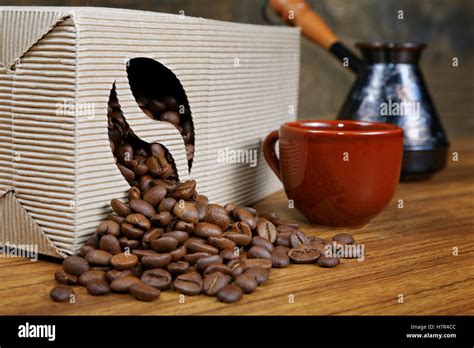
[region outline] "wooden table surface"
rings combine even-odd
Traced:
[[[272,269],[269,281],[239,302],[231,305],[219,303],[216,299],[204,296],[186,297],[184,303],[180,303],[176,292],[163,292],[159,300],[151,303],[144,303],[132,299],[127,295],[112,294],[105,297],[92,297],[81,287],[76,288],[77,300],[75,304],[60,304],[50,301],[48,294],[55,283],[53,273],[60,268],[60,264],[43,260],[36,262],[15,258],[0,258],[0,314],[16,314],[55,315],[61,314],[96,315],[156,314],[169,315],[203,314],[212,315],[317,315],[465,315],[474,313],[474,142],[470,140],[454,141],[450,150],[458,153],[460,159],[456,162],[449,160],[447,169],[429,181],[400,184],[393,200],[389,207],[364,228],[347,231],[356,237],[356,242],[365,245],[365,261],[343,260],[343,264],[333,269],[325,269],[312,265],[291,265],[284,269]],[[307,234],[329,238],[340,230],[307,225],[297,212],[288,208],[285,193],[278,193],[257,204],[259,211],[275,211],[284,218],[293,219],[303,224],[302,228]],[[399,199],[403,200],[403,209],[398,208]],[[456,247],[459,255],[452,255]]]

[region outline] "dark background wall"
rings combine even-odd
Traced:
[[[474,136],[474,0],[310,0],[311,4],[330,25],[343,42],[352,45],[357,41],[373,40],[422,41],[429,43],[420,63],[433,98],[450,137]],[[307,40],[303,38],[301,57],[301,73],[299,111],[299,118],[334,118],[355,77],[325,52]],[[104,0],[91,1],[63,0],[2,0],[0,5],[91,6],[99,6],[129,8],[162,12],[177,13],[182,10],[188,15],[230,21],[259,24],[265,24],[260,12],[260,0]],[[452,66],[452,58],[456,56],[460,62],[457,68]],[[399,9],[404,11],[404,20],[397,19]]]

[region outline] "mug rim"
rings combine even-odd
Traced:
[[[383,135],[403,135],[403,129],[400,127],[389,123],[381,122],[373,122],[350,120],[298,120],[285,123],[280,127],[283,129],[295,132],[301,134],[319,134],[337,136],[349,135],[354,136]],[[322,128],[317,128],[317,126],[313,129],[301,128],[301,125],[306,123],[311,124],[320,124]],[[344,130],[344,125],[350,125],[368,129],[348,129]],[[338,125],[337,128],[333,126]],[[328,128],[323,129],[324,126]],[[333,127],[327,127],[328,125]]]

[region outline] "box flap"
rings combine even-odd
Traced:
[[[71,16],[71,13],[66,8],[60,9],[47,8],[39,10],[33,8],[11,7],[2,7],[0,10],[0,26],[1,30],[0,37],[0,64],[4,66],[9,70],[13,70],[16,61],[21,57],[39,40],[45,35],[59,22]]]

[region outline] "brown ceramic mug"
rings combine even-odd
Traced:
[[[289,199],[293,200],[295,207],[312,223],[320,225],[338,227],[360,227],[366,224],[389,204],[395,192],[400,174],[403,151],[403,130],[399,127],[385,123],[338,120],[332,121],[304,120],[283,124],[278,131],[274,131],[267,136],[263,144],[264,156],[269,165],[282,182]],[[275,144],[279,140],[279,159],[276,154]]]

